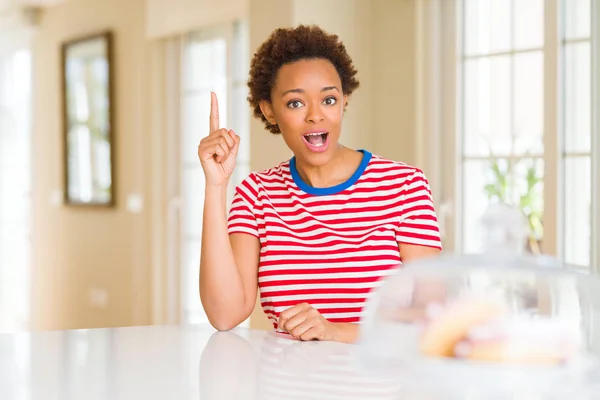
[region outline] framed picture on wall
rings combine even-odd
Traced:
[[[115,203],[114,124],[113,62],[113,32],[107,31],[62,43],[62,87],[64,154],[64,200],[67,205],[80,206],[114,207]]]

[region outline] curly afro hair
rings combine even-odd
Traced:
[[[343,94],[349,95],[360,86],[356,77],[357,71],[344,45],[339,39],[337,35],[329,34],[317,26],[301,25],[295,28],[278,28],[271,35],[258,49],[251,62],[248,85],[250,94],[248,100],[253,109],[254,116],[261,119],[265,123],[265,127],[272,133],[280,133],[279,126],[270,124],[261,112],[259,104],[262,100],[271,101],[271,90],[274,84],[277,73],[282,66],[297,61],[309,59],[326,59],[334,65],[341,79]]]

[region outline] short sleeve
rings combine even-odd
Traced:
[[[257,186],[251,175],[237,186],[233,197],[228,219],[228,230],[229,234],[236,233],[245,233],[259,238],[258,225],[255,210],[254,212],[257,199]]]
[[[442,247],[438,221],[430,188],[429,183],[423,172],[418,169],[406,178],[401,189],[401,211],[396,232],[396,239],[398,243],[404,243],[432,247],[441,249]]]

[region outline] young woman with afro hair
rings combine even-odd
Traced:
[[[354,150],[340,144],[343,116],[350,96],[359,86],[356,70],[343,44],[336,35],[330,34],[315,26],[276,29],[259,48],[251,61],[248,99],[255,116],[264,122],[266,130],[281,136],[294,156],[265,171],[251,173],[237,188],[228,214],[226,187],[234,169],[240,138],[232,131],[219,125],[218,102],[215,93],[211,94],[210,134],[199,144],[198,153],[206,178],[202,247],[199,284],[201,301],[211,324],[218,330],[229,330],[248,318],[252,311],[259,291],[263,310],[273,323],[275,331],[299,340],[324,340],[351,343],[356,340],[365,302],[369,295],[395,268],[417,258],[436,255],[441,249],[439,230],[428,182],[422,171],[412,166],[380,157],[365,150]]]

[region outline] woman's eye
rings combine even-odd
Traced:
[[[332,105],[336,104],[337,100],[335,99],[337,98],[331,97],[324,99],[324,104],[328,105]]]
[[[302,106],[302,103],[300,101],[294,100],[289,102],[288,105],[289,108],[298,108]]]

